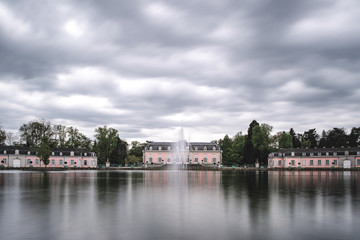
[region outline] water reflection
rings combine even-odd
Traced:
[[[315,171],[247,172],[183,171],[85,171],[39,172],[0,171],[0,223],[1,239],[152,239],[328,239],[351,239],[360,233],[357,223],[360,219],[359,172]]]

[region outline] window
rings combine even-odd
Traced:
[[[52,159],[51,162],[52,165],[55,165],[56,163],[55,159]]]
[[[282,160],[278,160],[278,166],[282,166]]]
[[[7,162],[7,158],[3,158],[3,160],[1,162],[4,164],[8,163]]]
[[[40,163],[39,159],[36,159],[35,162],[35,164],[40,164]]]
[[[360,165],[360,159],[357,159],[356,161],[356,165]]]
[[[305,166],[306,164],[306,160],[302,160],[302,165]]]
[[[216,162],[217,158],[216,160],[216,155],[213,155],[213,163],[217,163]]]
[[[291,160],[291,165],[294,166],[295,166],[295,160]]]
[[[198,155],[195,155],[194,162],[198,162]]]
[[[188,163],[190,159],[188,155],[187,156],[187,161]]]
[[[31,164],[31,159],[27,159],[26,162],[26,164]]]
[[[325,160],[325,165],[328,166],[330,165],[330,160]]]
[[[320,159],[317,161],[317,165],[320,166],[322,165],[322,161]]]
[[[149,162],[151,163],[153,161],[151,156],[150,158],[149,156]]]
[[[86,167],[87,164],[87,160],[84,160],[84,164]]]
[[[158,162],[161,162],[162,160],[161,156],[158,157]]]
[[[70,163],[70,165],[74,165],[74,160],[71,160]]]
[[[333,160],[333,165],[336,165],[334,166],[338,165],[338,160]]]
[[[171,157],[169,155],[167,158],[167,162],[171,162]]]
[[[207,156],[204,156],[203,162],[204,161],[206,164],[207,160]]]
[[[310,160],[309,163],[310,166],[313,166],[314,164],[314,160]]]
[[[63,165],[63,160],[59,160],[59,165]]]

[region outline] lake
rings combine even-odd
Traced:
[[[251,171],[247,172],[229,171],[135,171],[56,171],[52,172],[12,171],[0,171],[0,232],[2,240],[13,239],[46,239],[50,240],[88,239],[132,239],[137,240],[150,239],[273,239],[358,239],[360,235],[360,172],[356,171]]]

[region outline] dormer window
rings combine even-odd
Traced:
[[[169,152],[171,149],[171,147],[169,145],[167,149],[168,149]]]
[[[204,150],[205,151],[207,151],[207,147],[205,145]]]
[[[151,145],[149,148],[149,149],[151,152],[153,148],[152,147]]]
[[[196,145],[195,150],[196,151],[198,151],[198,147]]]
[[[213,151],[217,150],[216,149],[215,145],[213,148]]]
[[[306,156],[306,153],[304,152],[303,151],[302,156]]]
[[[162,149],[161,145],[160,147],[159,145],[158,150],[161,151]]]

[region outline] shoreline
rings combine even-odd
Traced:
[[[169,171],[173,170],[194,171],[230,171],[245,172],[260,171],[264,172],[273,171],[288,171],[292,172],[297,171],[360,171],[360,167],[351,168],[347,169],[343,168],[280,168],[276,169],[270,168],[258,168],[228,167],[217,168],[211,167],[203,167],[203,166],[195,168],[191,167],[192,168],[166,168],[163,166],[157,166],[153,167],[121,167],[99,168],[57,168],[51,167],[47,168],[43,167],[19,167],[8,167],[0,168],[0,172],[9,170],[32,171],[38,172],[57,171],[112,171],[121,170],[132,171],[136,170],[153,171]]]

